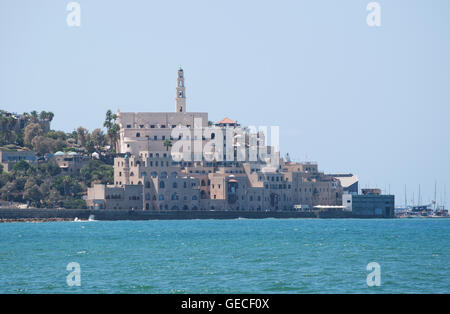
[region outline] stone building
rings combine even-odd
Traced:
[[[126,113],[118,112],[118,122],[120,126],[119,151],[123,155],[114,159],[114,184],[110,186],[94,186],[88,190],[87,204],[92,208],[162,210],[293,210],[295,205],[306,205],[312,207],[318,205],[342,205],[342,187],[338,179],[320,172],[316,163],[293,163],[282,160],[274,147],[266,146],[266,134],[242,127],[236,121],[226,118],[210,125],[207,113],[187,113],[183,70],[179,69],[178,74],[176,92],[176,112],[168,113]],[[195,156],[199,151],[192,150],[197,144],[200,148],[200,156]],[[179,142],[184,142],[181,151],[176,147]],[[180,155],[189,154],[190,158],[179,159]],[[185,131],[180,135],[176,134],[177,129]],[[117,196],[113,201],[111,195]]]
[[[74,152],[65,153],[60,151],[53,154],[53,159],[57,164],[61,170],[61,175],[75,175],[80,173],[81,168],[89,162],[89,158],[78,153]]]

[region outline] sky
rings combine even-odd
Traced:
[[[188,111],[209,113],[209,119],[216,121],[228,116],[244,125],[280,126],[280,152],[288,152],[294,161],[315,161],[325,173],[351,172],[359,176],[361,188],[376,187],[396,195],[396,205],[404,204],[406,186],[408,203],[417,198],[420,184],[422,202],[430,202],[434,197],[434,187],[437,182],[437,202],[450,204],[450,0],[411,0],[379,1],[381,27],[370,27],[366,21],[368,0],[257,0],[182,0],[146,1],[78,0],[81,10],[80,27],[68,27],[66,0],[0,0],[0,109],[20,113],[35,110],[52,111],[55,115],[51,128],[68,132],[82,125],[90,130],[102,126],[106,110],[136,112],[163,112],[175,110],[175,91],[177,70],[180,65],[184,68]]]

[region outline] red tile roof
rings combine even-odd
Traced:
[[[218,124],[236,124],[236,122],[232,120],[227,117],[223,119],[220,121],[216,123]]]

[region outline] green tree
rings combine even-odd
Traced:
[[[172,147],[172,143],[171,140],[167,139],[163,142],[163,146],[166,147],[166,151],[168,151],[169,147]]]
[[[13,172],[17,175],[17,173],[21,174],[25,174],[29,171],[27,170],[34,170],[34,168],[27,162],[23,160],[21,160],[14,164],[13,168]]]
[[[30,202],[31,204],[36,205],[41,201],[42,195],[39,189],[39,187],[35,178],[31,177],[27,181],[24,187],[23,199]]]
[[[67,138],[67,134],[65,132],[61,131],[57,131],[51,130],[46,135],[46,137],[51,138],[55,140],[64,140],[64,142]]]
[[[114,181],[114,170],[112,166],[106,164],[101,161],[97,160],[90,160],[88,164],[84,166],[80,169],[80,176],[82,180],[86,186],[91,186],[92,183],[112,184]]]
[[[30,121],[33,123],[38,123],[39,121],[39,116],[37,112],[37,111],[34,110],[30,112]]]
[[[61,140],[57,140],[50,138],[42,136],[38,136],[32,139],[32,147],[39,155],[43,155],[47,153],[54,153],[58,151],[62,151],[67,145],[65,141]]]
[[[86,128],[80,126],[80,127],[77,128],[77,138],[78,144],[82,146],[83,148],[86,144],[86,140],[87,142],[89,132],[88,131]]]
[[[24,132],[24,144],[29,147],[31,148],[32,146],[32,140],[37,136],[41,136],[43,133],[43,131],[40,125],[36,123],[31,123],[26,126]]]
[[[105,145],[105,135],[101,129],[97,128],[93,130],[90,137],[96,149],[99,149]]]
[[[0,194],[2,199],[8,201],[13,201],[14,199],[14,193],[17,192],[17,187],[14,181],[10,182],[7,182],[0,190]]]
[[[109,142],[111,146],[111,149],[117,152],[117,143],[119,135],[120,127],[116,122],[117,116],[116,114],[113,114],[111,110],[106,111],[105,123],[104,121],[104,126],[107,130],[107,134]]]

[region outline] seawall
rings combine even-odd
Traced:
[[[234,219],[243,218],[252,219],[275,218],[285,219],[292,218],[384,218],[377,216],[361,216],[355,215],[350,212],[319,212],[313,213],[309,212],[279,211],[141,211],[119,210],[93,210],[71,209],[20,209],[0,208],[0,221],[37,221],[68,220],[80,219],[85,221],[93,214],[95,220],[105,220],[109,221],[122,220],[177,220],[200,219]]]

